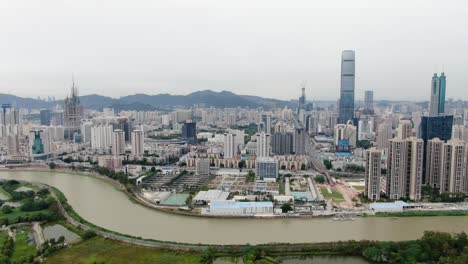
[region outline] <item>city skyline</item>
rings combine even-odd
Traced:
[[[463,13],[466,3],[460,2],[456,5],[444,5],[434,1],[394,2],[390,5],[368,1],[339,2],[315,4],[300,2],[293,6],[278,3],[260,2],[246,4],[242,2],[228,4],[205,1],[197,3],[141,3],[130,8],[125,4],[113,1],[111,5],[96,3],[81,2],[77,3],[48,1],[43,1],[34,9],[36,3],[8,3],[0,10],[0,23],[4,25],[0,31],[8,41],[0,43],[0,92],[20,95],[45,96],[52,94],[64,99],[71,76],[74,72],[82,95],[98,93],[115,97],[136,93],[157,94],[187,94],[195,90],[233,91],[239,94],[268,95],[273,98],[288,100],[298,98],[300,83],[307,79],[306,92],[310,100],[337,100],[340,90],[340,51],[350,49],[355,50],[358,55],[356,66],[356,99],[363,98],[364,90],[374,90],[376,100],[420,100],[421,96],[428,97],[429,76],[436,72],[446,72],[450,79],[446,98],[468,99],[464,89],[468,80],[465,73],[467,55],[461,52],[468,42],[463,30],[468,25]],[[436,31],[439,37],[427,41]],[[289,93],[296,88],[297,92]]]

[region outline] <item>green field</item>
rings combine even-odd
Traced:
[[[48,257],[45,262],[49,264],[76,263],[84,264],[93,263],[111,263],[116,264],[123,263],[143,264],[148,263],[171,264],[178,264],[176,263],[186,264],[199,263],[201,255],[199,253],[183,252],[183,253],[152,248],[128,244],[102,238],[103,237],[97,237],[78,243],[69,248],[60,251]]]
[[[340,203],[344,201],[345,201],[344,197],[338,192],[333,188],[331,188],[332,193],[329,193],[327,188],[325,187],[320,187],[321,191],[325,199],[333,199],[331,200],[335,203]]]
[[[14,208],[12,212],[7,214],[6,214],[1,211],[0,212],[0,217],[4,217],[8,219],[10,223],[15,223],[17,218],[20,217],[37,215],[38,214],[50,215],[52,213],[47,209],[37,211],[27,212],[21,211],[21,209],[19,208]]]
[[[31,240],[31,244],[29,241],[28,233],[32,232],[31,228],[27,227],[23,227],[20,232],[20,230],[19,229],[15,239],[13,254],[11,258],[11,263],[27,263],[35,256],[36,252],[35,244]]]

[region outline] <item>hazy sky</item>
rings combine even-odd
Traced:
[[[340,56],[343,49],[354,49],[356,53],[356,99],[363,98],[364,90],[375,90],[375,99],[405,99],[428,100],[431,74],[445,70],[447,77],[447,97],[468,99],[468,1],[397,0],[387,1],[365,0],[328,1],[220,0],[207,1],[109,0],[78,0],[74,1],[44,0],[0,0],[0,92],[32,97],[52,95],[61,98],[68,94],[72,72],[80,88],[80,94],[96,93],[116,97],[137,93],[155,94],[160,93],[187,94],[194,91],[208,89],[284,99],[298,98],[300,91],[300,83],[307,81],[307,99],[335,99],[339,97],[340,79]]]

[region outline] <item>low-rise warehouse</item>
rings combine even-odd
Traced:
[[[273,202],[240,202],[229,200],[224,201],[214,201],[210,203],[209,210],[207,213],[215,215],[269,215],[273,214]]]

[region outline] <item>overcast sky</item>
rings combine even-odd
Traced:
[[[138,93],[156,94],[160,93],[185,94],[195,91],[209,89],[217,91],[226,90],[238,93],[285,99],[298,98],[302,81],[307,81],[307,99],[338,99],[340,86],[340,57],[342,49],[356,50],[356,99],[363,98],[364,90],[375,90],[375,99],[399,99],[428,100],[431,76],[435,72],[445,71],[447,76],[447,97],[468,99],[468,1],[397,0],[387,1],[365,0],[328,1],[220,0],[207,1],[151,0],[79,0],[75,1],[43,0],[0,0],[0,92],[33,97],[54,95],[60,99],[68,93],[73,72],[82,95],[95,93],[115,97]]]

